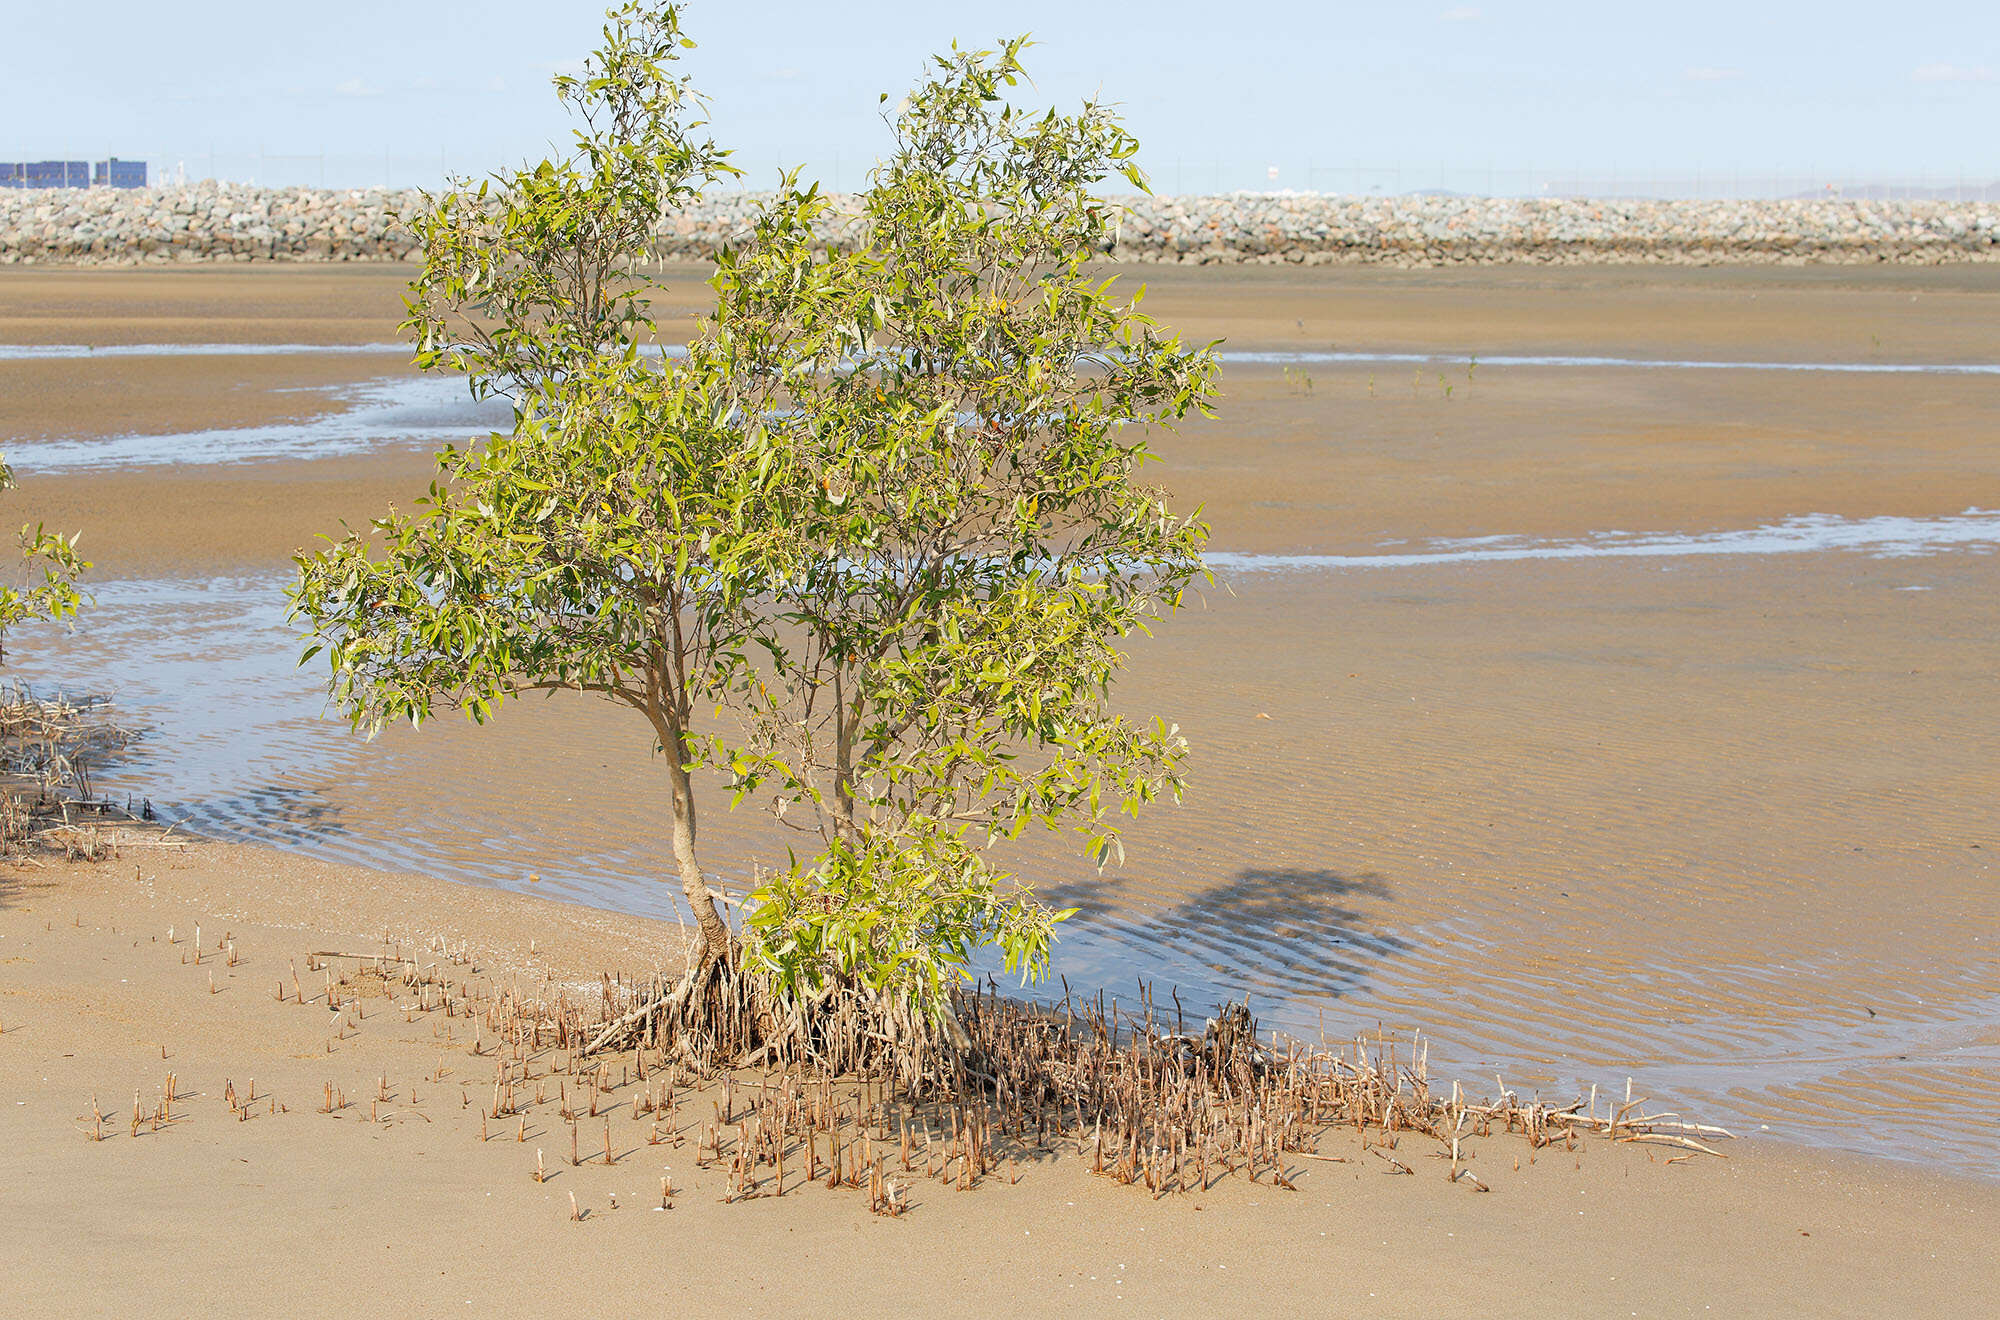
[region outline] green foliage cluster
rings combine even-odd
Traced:
[[[673,787],[672,851],[710,953],[732,946],[695,852],[698,773],[719,773],[736,803],[755,798],[811,842],[763,877],[746,905],[745,953],[781,996],[860,986],[939,1009],[980,948],[997,946],[1011,969],[1038,976],[1061,918],[994,862],[994,845],[1035,829],[1073,832],[1099,865],[1121,855],[1115,817],[1180,791],[1185,744],[1172,725],[1129,720],[1109,706],[1123,641],[1166,616],[1202,570],[1203,527],[1142,482],[1149,435],[1211,404],[1214,355],[1180,343],[1090,265],[1114,241],[1119,210],[1093,190],[1117,173],[1142,186],[1134,141],[1104,104],[1028,116],[1010,105],[1025,42],[943,56],[895,115],[896,144],[861,197],[860,241],[832,252],[813,238],[826,198],[791,175],[717,267],[714,308],[682,355],[656,345],[650,241],[660,219],[729,169],[689,116],[701,103],[671,66],[685,42],[674,7],[615,10],[591,69],[557,89],[584,121],[570,157],[446,193],[415,221],[427,249],[408,321],[422,366],[464,371],[474,388],[514,399],[513,430],[440,456],[441,475],[418,505],[302,559],[293,604],[329,657],[333,697],[364,728],[455,707],[479,719],[528,691],[586,691],[629,707],[650,721]]]
[[[744,603],[757,577],[738,536],[757,475],[704,373],[656,356],[651,304],[659,286],[645,262],[659,221],[729,170],[725,154],[701,135],[700,100],[673,67],[686,47],[675,8],[616,10],[582,75],[557,78],[557,92],[582,120],[570,155],[444,193],[410,221],[427,254],[407,302],[419,367],[464,373],[475,395],[506,395],[515,405],[513,430],[439,455],[440,477],[410,513],[396,511],[300,562],[292,604],[329,656],[332,699],[369,732],[394,719],[420,723],[442,706],[483,721],[505,700],[529,692],[588,691],[633,709],[651,724],[674,780],[676,857],[686,895],[712,948],[729,938],[694,857],[694,794],[687,753],[696,702],[720,693],[754,618]]]
[[[20,583],[0,583],[0,644],[9,630],[27,621],[65,621],[73,619],[86,600],[76,581],[91,565],[77,554],[77,536],[49,532],[43,524],[23,525],[16,540],[25,575]],[[0,459],[0,490],[14,489],[17,484],[12,468]],[[4,656],[4,645],[0,645],[0,656]]]
[[[768,592],[777,630],[766,662],[734,694],[749,733],[729,761],[738,795],[767,792],[778,810],[809,807],[821,853],[771,879],[751,907],[752,950],[781,983],[807,987],[832,972],[934,997],[962,973],[971,949],[997,944],[1011,970],[1038,971],[1059,918],[989,862],[989,845],[1035,827],[1076,831],[1100,864],[1118,852],[1114,815],[1178,790],[1185,744],[1171,726],[1134,723],[1108,709],[1121,639],[1151,627],[1200,573],[1204,529],[1139,481],[1149,433],[1208,403],[1213,355],[1180,345],[1089,266],[1114,240],[1119,211],[1092,190],[1116,172],[1144,185],[1132,161],[1137,145],[1106,106],[1090,102],[1073,115],[1020,113],[1005,98],[1023,76],[1017,40],[994,52],[952,51],[898,111],[895,147],[860,198],[860,242],[836,254],[814,243],[812,221],[826,200],[789,179],[742,248],[722,255],[712,336],[759,414],[758,442],[781,454],[791,474],[772,489],[774,522],[790,543]]]

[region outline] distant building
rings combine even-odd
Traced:
[[[141,188],[147,186],[148,168],[146,162],[111,158],[97,162],[52,160],[29,162],[0,162],[0,188],[83,188],[93,186],[107,186],[115,188]]]

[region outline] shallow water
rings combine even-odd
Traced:
[[[1578,355],[1492,355],[1316,350],[1223,350],[1217,356],[1225,363],[1280,365],[1444,365],[1472,367],[1601,368],[1674,371],[1798,372],[1835,374],[1985,376],[2000,375],[2000,363],[1915,363],[1636,358]]]
[[[322,394],[342,409],[301,420],[163,434],[135,434],[17,441],[9,451],[9,460],[21,473],[66,473],[167,465],[211,465],[273,460],[334,457],[394,447],[430,449],[479,436],[511,424],[511,407],[503,400],[473,401],[463,379],[443,376],[402,376],[300,393]]]
[[[1845,918],[1788,924],[1769,915],[1770,898],[1795,892],[1802,864],[1761,853],[1753,808],[1721,785],[1661,783],[1656,765],[1632,773],[1696,819],[1655,858],[1577,838],[1577,817],[1593,814],[1574,791],[1620,773],[1620,763],[1558,758],[1544,768],[1497,748],[1498,775],[1529,778],[1522,799],[1552,813],[1476,852],[1449,836],[1496,806],[1446,799],[1405,814],[1400,844],[1334,825],[1309,797],[1312,731],[1274,720],[1270,744],[1239,747],[1248,764],[1273,766],[1263,782],[1225,764],[1192,794],[1197,820],[1168,824],[1118,877],[1098,884],[1056,852],[1029,853],[1024,868],[1057,881],[1056,896],[1086,909],[1065,931],[1055,968],[1076,990],[1125,995],[1143,975],[1198,1016],[1247,993],[1266,1024],[1301,1033],[1428,1029],[1439,1071],[1559,1094],[1636,1074],[1657,1099],[1712,1121],[2000,1175],[1979,1096],[2000,1073],[2000,1003],[1983,928],[1949,912],[1895,940],[1839,936]],[[210,835],[668,917],[682,916],[673,888],[661,883],[657,836],[667,801],[643,766],[646,737],[601,704],[524,704],[484,731],[451,721],[365,743],[323,712],[319,664],[301,670],[276,576],[229,580],[106,582],[84,624],[65,642],[24,631],[12,660],[16,676],[110,690],[146,735],[129,756],[97,774],[109,792],[148,795],[162,815]],[[1644,562],[1492,561],[1437,549],[1427,557],[1286,565],[1294,581],[1349,582],[1394,609],[1516,573],[1658,573]],[[1813,572],[1840,581],[1867,565],[1903,568],[1872,587],[1888,595],[1916,585],[1958,597],[1987,580],[1954,578],[1994,537],[1989,515],[1984,542],[1946,534],[1822,537]],[[1255,622],[1300,672],[1236,691],[1214,636],[1165,657],[1165,668],[1225,664],[1198,684],[1224,684],[1197,740],[1212,757],[1215,721],[1299,697],[1327,680],[1307,638]],[[1461,786],[1481,784],[1485,750],[1404,738],[1387,792],[1420,802],[1440,757]],[[1293,627],[1337,611],[1222,558],[1223,577]],[[709,816],[703,832],[710,859],[768,854],[772,842],[749,812]],[[1481,874],[1534,876],[1593,902],[1547,926],[1538,903]],[[1827,833],[1861,801],[1847,787],[1814,795],[1789,832]],[[1364,815],[1380,768],[1363,762],[1340,770],[1349,811]],[[1912,839],[1982,828],[1950,802],[1946,817],[1904,826]],[[1755,549],[1705,552],[1704,572],[1764,563]],[[1413,885],[1413,867],[1469,872],[1467,886]],[[1552,728],[1575,712],[1548,708],[1539,695],[1518,721]],[[1666,896],[1707,915],[1684,930],[1654,906]],[[1583,655],[1572,645],[1528,663],[1562,674]],[[1628,656],[1612,655],[1596,681],[1631,687]],[[1785,685],[1767,660],[1744,654],[1726,663]],[[1904,520],[1810,520],[1819,533]],[[1233,826],[1226,857],[1204,848],[1217,824]],[[1785,749],[1769,729],[1749,729],[1743,744]],[[1295,794],[1268,779],[1289,763],[1301,777]],[[1630,721],[1643,718],[1615,686],[1606,700]],[[1583,694],[1537,678],[1536,685],[1574,706]],[[1586,716],[1573,745],[1609,736]],[[1708,754],[1726,768],[1741,755],[1710,740]],[[1340,865],[1354,854],[1377,858],[1382,869]],[[1830,875],[1819,906],[1843,901]],[[1619,590],[1663,594],[1626,575]],[[1807,676],[1833,661],[1803,656]]]
[[[1063,840],[1029,840],[999,860],[1081,914],[1065,927],[1055,966],[1076,989],[1129,998],[1141,974],[1196,1015],[1246,993],[1265,1024],[1304,1034],[1425,1030],[1437,1074],[1567,1098],[1598,1083],[1728,1126],[2000,1176],[1989,1106],[2000,1085],[2000,686],[1993,661],[2000,620],[1991,388],[2000,357],[1982,302],[1849,291],[1746,302],[1536,275],[1532,296],[1398,279],[1375,290],[1183,291],[1175,324],[1231,336],[1225,418],[1162,447],[1171,489],[1211,508],[1222,545],[1271,555],[1216,552],[1217,587],[1132,654],[1120,707],[1179,722],[1194,748],[1186,801],[1149,810],[1127,830],[1127,864],[1100,876]],[[641,723],[600,702],[516,702],[484,729],[451,718],[363,743],[321,712],[321,669],[296,670],[277,577],[112,583],[76,637],[10,636],[10,668],[115,689],[152,736],[101,778],[221,836],[641,913],[681,915],[658,856],[668,803]],[[10,369],[66,388],[15,400],[52,463],[138,474],[67,483],[96,545],[156,478],[192,508],[216,501],[230,535],[151,520],[100,557],[134,566],[226,563],[277,574],[296,536],[381,507],[416,480],[415,452],[505,421],[471,414],[453,382],[410,383],[402,346],[159,346],[3,350],[0,356],[78,358]],[[346,417],[186,436],[89,438],[249,415],[228,395],[259,382],[363,381],[347,397],[256,400],[255,417],[349,409]],[[727,891],[790,843],[749,807],[703,815],[703,856]],[[339,453],[384,456],[312,470],[173,472],[158,465]],[[1458,380],[1456,389],[1363,391],[1363,378],[1402,369]],[[1277,377],[1292,363],[1326,379],[1317,391]],[[1327,352],[1242,353],[1237,345],[1315,345]],[[1340,352],[1370,343],[1438,352]],[[187,394],[149,407],[161,380]],[[386,332],[390,297],[365,312]]]
[[[243,356],[360,355],[409,354],[409,345],[390,343],[360,344],[167,343],[115,345],[48,344],[42,345],[0,344],[0,360],[52,360],[94,358]]]
[[[1880,558],[1919,557],[1950,549],[1989,552],[2000,545],[2000,511],[1969,508],[1958,516],[1934,518],[1884,516],[1858,520],[1818,514],[1798,516],[1764,527],[1703,533],[1633,533],[1610,531],[1584,537],[1553,540],[1504,535],[1426,541],[1421,549],[1364,555],[1250,554],[1215,551],[1205,557],[1210,568],[1223,573],[1283,572],[1417,567],[1434,565],[1589,559],[1654,559],[1702,556],[1752,556],[1811,553],[1832,550],[1864,552]]]

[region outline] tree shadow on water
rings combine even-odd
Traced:
[[[1285,1017],[1303,1021],[1315,1005],[1353,994],[1367,987],[1377,963],[1411,953],[1413,944],[1363,908],[1377,909],[1392,896],[1390,886],[1380,872],[1249,866],[1230,879],[1154,911],[1113,907],[1101,885],[1067,885],[1045,891],[1043,897],[1059,906],[1079,907],[1077,915],[1064,925],[1056,965],[1080,991],[1079,977],[1120,993],[1140,979],[1158,986],[1157,1003],[1175,986],[1190,1012],[1249,995],[1254,1004],[1285,1003]]]

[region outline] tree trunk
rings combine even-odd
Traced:
[[[718,910],[696,856],[696,815],[692,779],[683,760],[686,752],[679,721],[667,712],[653,716],[664,755],[668,758],[673,798],[672,846],[683,893],[702,933],[704,961],[725,955],[731,945],[731,935]]]
[[[687,771],[679,762],[677,751],[671,771],[673,778],[673,848],[684,894],[702,933],[705,959],[725,954],[732,940],[729,931],[721,917],[697,860],[695,847],[696,825],[691,779]]]
[[[851,846],[859,847],[859,833],[854,820],[853,779],[853,755],[855,726],[859,718],[850,719],[850,711],[845,698],[844,670],[837,666],[833,675],[835,715],[835,733],[834,820],[836,837]]]

